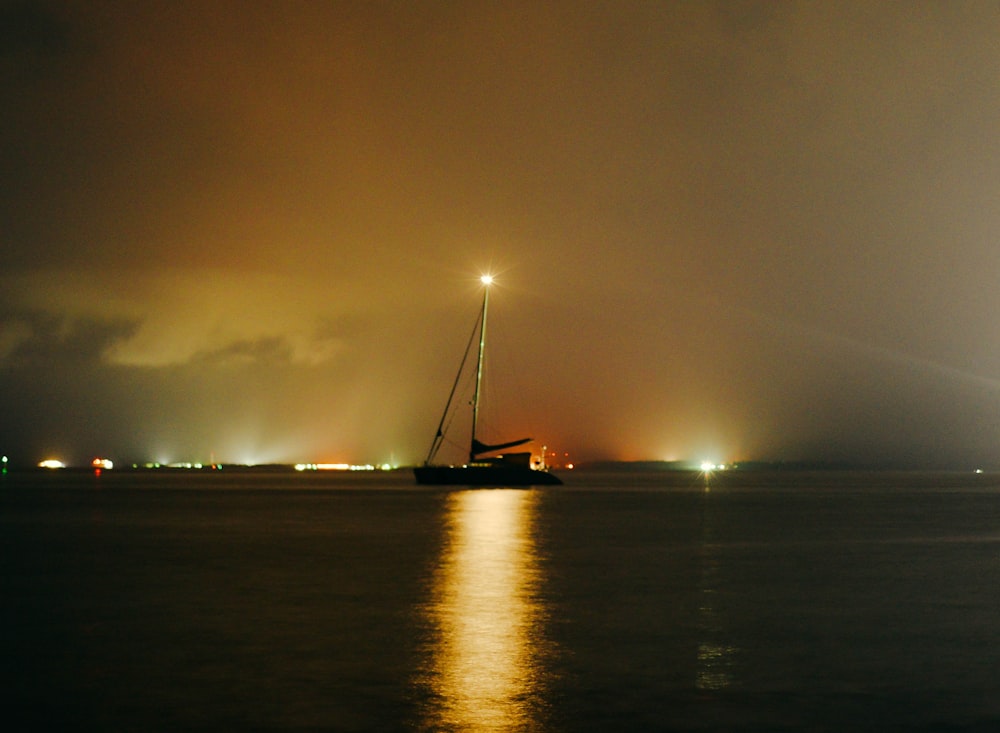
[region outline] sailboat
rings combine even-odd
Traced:
[[[482,443],[477,436],[480,394],[486,339],[486,327],[491,277],[487,275],[481,278],[484,288],[482,307],[465,352],[430,449],[423,465],[414,468],[416,483],[427,485],[452,485],[490,487],[530,486],[539,485],[559,485],[563,482],[542,465],[538,467],[532,465],[530,452],[502,453],[502,451],[529,443],[532,437],[496,444]],[[474,389],[471,405],[471,440],[467,463],[460,465],[447,465],[433,463],[445,439],[445,424],[449,417],[456,392],[478,334],[478,345]]]

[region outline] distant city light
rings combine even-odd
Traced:
[[[392,466],[386,463],[379,466],[367,464],[327,463],[299,463],[294,465],[295,471],[362,471],[391,470]]]
[[[705,461],[700,464],[700,470],[706,473],[714,471],[721,471],[726,470],[727,466],[726,464],[722,463],[717,464],[709,461]]]
[[[94,458],[92,462],[92,467],[100,469],[107,469],[109,470],[113,468],[113,461],[109,459],[101,458]]]
[[[37,465],[41,468],[50,469],[61,469],[65,468],[65,464],[61,461],[56,459],[47,459],[42,461]]]

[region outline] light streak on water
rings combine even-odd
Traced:
[[[539,639],[545,612],[538,598],[539,570],[532,532],[537,496],[532,490],[472,490],[453,493],[448,499],[448,534],[433,587],[429,616],[436,633],[428,670],[433,702],[427,716],[427,727],[436,730],[522,730],[536,728],[542,681]]]

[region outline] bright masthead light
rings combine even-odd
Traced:
[[[485,285],[489,285],[493,282],[493,278],[492,276],[487,274],[488,275],[482,275],[480,279],[483,284]]]

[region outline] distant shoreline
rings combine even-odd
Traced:
[[[739,461],[707,472],[710,473],[787,472],[895,472],[991,473],[1000,471],[997,467],[974,468],[964,467],[907,466],[900,465],[852,463],[844,461]],[[300,468],[301,464],[270,463],[249,465],[243,464],[217,463],[172,465],[128,464],[100,470],[118,473],[302,473],[306,474],[327,473],[388,473],[413,471],[410,465],[387,467],[365,466],[332,469]],[[628,461],[603,460],[578,463],[571,469],[552,469],[559,473],[569,473],[585,471],[706,473],[705,471],[689,462],[648,460]],[[41,473],[93,473],[96,469],[90,465],[71,465],[59,468],[42,467],[28,464],[8,464],[6,473],[36,472]]]

